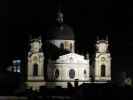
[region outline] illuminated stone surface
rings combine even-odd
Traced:
[[[33,39],[31,43],[31,47],[29,52],[28,53],[28,59],[27,74],[27,79],[26,83],[28,88],[32,88],[34,90],[39,90],[40,86],[41,86],[45,85],[44,78],[44,55],[42,51],[41,52],[41,48],[42,44],[40,39],[38,37],[37,39]],[[34,68],[35,67],[37,68]]]
[[[104,40],[98,40],[96,45],[97,49],[95,60],[95,80],[102,81],[110,81],[111,79],[111,57],[109,52],[108,51],[108,41]],[[105,72],[102,72],[102,66],[105,66]],[[105,76],[100,75],[103,73],[105,73]]]

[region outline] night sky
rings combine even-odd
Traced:
[[[63,2],[61,2],[60,3],[55,0],[50,0],[52,1],[46,0],[40,0],[32,1],[32,2],[28,0],[26,1],[22,1],[18,0],[16,1],[12,1],[4,2],[4,3],[1,9],[3,9],[1,12],[0,19],[0,23],[2,27],[0,29],[0,40],[1,48],[0,59],[1,57],[0,65],[2,66],[6,66],[6,64],[10,63],[13,58],[17,56],[18,57],[23,58],[24,54],[28,41],[28,36],[33,32],[41,33],[42,34],[46,34],[47,30],[55,23],[56,17],[56,13],[60,4],[61,3],[61,7],[64,14],[64,22],[72,27],[73,27],[76,37],[78,48],[80,52],[82,52],[86,50],[89,50],[89,52],[92,52],[95,46],[96,35],[98,35],[104,38],[106,33],[107,35],[108,33],[111,46],[112,60],[112,67],[113,73],[117,73],[121,71],[126,71],[130,73],[133,72],[133,39],[132,35],[133,31],[133,7],[131,2],[120,1],[118,2],[110,0],[86,0],[86,2],[81,0],[80,1],[76,0],[67,0]]]

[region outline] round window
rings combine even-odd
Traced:
[[[55,74],[55,78],[58,78],[59,76],[59,71],[60,70],[56,69]]]
[[[74,78],[75,76],[75,70],[74,69],[70,69],[69,74],[69,75],[70,78]]]
[[[105,61],[105,57],[102,57],[101,60],[103,63]]]

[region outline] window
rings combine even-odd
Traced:
[[[55,78],[58,78],[59,76],[59,71],[60,70],[56,69],[55,74]]]
[[[85,69],[84,71],[84,73],[85,79],[87,77],[87,73]]]
[[[21,72],[20,67],[20,66],[15,66],[17,67],[16,70],[19,74],[20,70]]]
[[[69,48],[69,42],[67,41],[66,40],[64,44],[65,48]]]
[[[69,75],[70,78],[74,78],[75,76],[75,70],[74,69],[70,69],[69,74]]]
[[[103,63],[105,61],[105,57],[102,57],[101,60]]]
[[[33,67],[33,76],[38,76],[38,64],[34,64]]]
[[[105,75],[105,65],[101,65],[101,76],[104,77]]]
[[[72,51],[72,43],[70,43],[70,51]]]
[[[62,42],[60,45],[61,50],[62,49],[64,49],[64,44]]]
[[[84,72],[85,76],[87,72],[86,71],[85,69]]]

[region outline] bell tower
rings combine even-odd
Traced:
[[[28,53],[28,58],[27,73],[27,79],[26,83],[28,88],[32,88],[32,90],[36,90],[38,91],[40,87],[41,86],[45,85],[44,78],[44,55],[42,49],[42,42],[40,37],[36,38],[34,38],[30,40],[30,49]]]
[[[97,40],[96,45],[96,47],[97,51],[96,49],[95,64],[95,71],[94,69],[95,73],[95,81],[100,82],[106,82],[111,80],[111,56],[108,49],[109,43],[108,42],[108,38],[104,39],[106,40]]]

